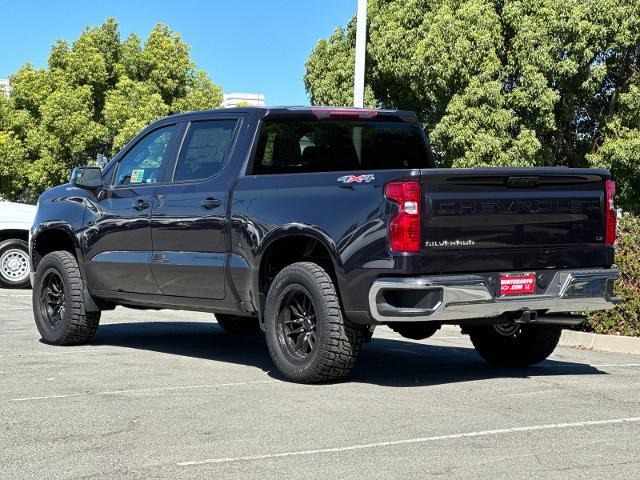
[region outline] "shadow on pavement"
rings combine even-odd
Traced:
[[[398,387],[423,386],[499,378],[527,378],[539,376],[607,374],[587,364],[548,360],[532,367],[522,368],[502,368],[489,365],[471,348],[439,346],[375,337],[372,342],[364,345],[356,366],[345,381]],[[116,346],[253,366],[260,368],[274,378],[282,378],[275,369],[269,355],[262,335],[244,337],[227,334],[216,323],[188,322],[152,322],[107,324],[100,326],[92,344]]]

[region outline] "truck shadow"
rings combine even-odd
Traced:
[[[529,378],[539,376],[607,374],[588,364],[549,360],[528,368],[500,368],[489,365],[471,348],[445,346],[374,337],[372,342],[364,345],[356,366],[345,381],[397,387],[424,386],[499,378]],[[216,323],[192,322],[152,322],[105,324],[100,326],[92,344],[145,350],[208,360],[253,366],[261,369],[273,378],[282,379],[271,361],[262,335],[241,337],[225,333]]]

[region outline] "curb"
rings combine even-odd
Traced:
[[[569,330],[563,330],[559,345],[566,347],[580,348],[589,350],[604,351],[609,352],[640,355],[640,337],[634,337],[598,334]]]

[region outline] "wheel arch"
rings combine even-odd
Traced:
[[[343,266],[333,240],[324,233],[315,228],[298,225],[287,225],[271,231],[262,243],[262,247],[259,252],[259,268],[254,287],[258,295],[259,303],[258,307],[260,312],[264,312],[264,303],[269,286],[276,274],[287,265],[301,261],[312,261],[322,266],[333,280],[339,295],[343,276]]]
[[[44,256],[54,251],[67,251],[75,257],[80,267],[82,273],[84,274],[82,262],[80,262],[81,252],[80,246],[77,238],[70,226],[62,223],[57,223],[39,227],[33,232],[30,244],[30,251],[33,270],[35,272],[39,263]]]

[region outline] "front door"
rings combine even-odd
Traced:
[[[171,183],[158,186],[152,211],[153,256],[151,262],[151,269],[162,293],[166,295],[208,299],[221,299],[225,298],[226,221],[227,193],[232,180],[225,170],[237,129],[238,119],[226,118],[216,120],[194,121],[189,124],[173,174]]]
[[[107,179],[105,188],[98,193],[96,200],[96,210],[88,212],[86,236],[87,248],[86,276],[93,290],[112,291],[134,293],[160,293],[151,271],[150,264],[152,252],[151,227],[151,213],[157,182],[161,177],[163,168],[169,160],[172,142],[176,136],[177,129],[176,125],[168,125],[149,132],[124,153],[112,170],[114,174]]]

